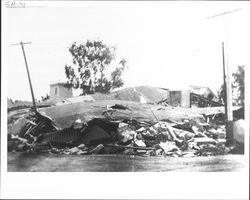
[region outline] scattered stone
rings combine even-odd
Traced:
[[[121,131],[123,132],[118,133],[118,141],[122,143],[126,143],[132,140],[136,136],[136,132],[131,130],[124,130],[126,131]]]
[[[71,154],[75,154],[80,151],[79,150],[77,147],[74,147],[68,150],[70,153]]]
[[[162,142],[159,144],[162,149],[163,149],[165,153],[172,151],[179,150],[179,149],[175,144],[175,142],[163,142],[165,143]]]
[[[149,131],[145,131],[141,133],[142,137],[143,137],[142,140],[144,139],[148,140],[152,140],[155,139],[155,135],[151,134]],[[140,133],[139,132],[139,134],[140,134]],[[138,137],[138,139],[139,139],[139,138]]]
[[[222,138],[226,138],[226,130],[221,127],[216,129],[214,128],[212,128],[208,130],[207,135],[215,139]]]
[[[150,127],[148,131],[149,131],[150,135],[154,136],[158,134],[158,131],[152,127]]]
[[[138,140],[143,140],[147,138],[143,136],[142,133],[137,133],[136,136],[137,141]]]
[[[155,152],[156,157],[157,156],[162,154],[162,149],[157,149]]]
[[[143,127],[139,128],[141,129],[136,130],[137,133],[140,133],[145,131],[147,130]]]
[[[82,129],[83,128],[83,124],[81,120],[82,119],[78,119],[74,121],[76,122],[73,123],[73,129]]]
[[[93,154],[97,154],[101,152],[104,147],[104,145],[102,144],[100,144],[88,153]]]
[[[190,149],[199,150],[200,148],[197,144],[196,142],[190,142],[186,145],[188,145],[188,149]]]
[[[86,144],[80,144],[77,148],[81,150],[83,150],[87,148],[85,145]]]
[[[129,125],[126,123],[119,123],[118,130],[122,131],[123,130],[127,129]]]
[[[189,140],[193,138],[194,138],[195,134],[191,132],[186,131],[174,128],[173,129],[174,133],[176,134],[179,139],[184,140]]]
[[[146,147],[146,145],[142,140],[138,140],[136,141],[135,142],[135,146],[142,147]]]

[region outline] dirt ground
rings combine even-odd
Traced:
[[[71,155],[64,155],[41,153],[42,154],[28,153],[12,153],[8,152],[8,172],[109,172],[163,172],[170,171],[205,172],[216,172],[223,171],[227,172],[236,171],[240,171],[244,169],[244,155],[231,155],[219,156],[197,157],[188,158],[160,157],[145,157],[139,156],[117,155],[87,155],[83,156]]]

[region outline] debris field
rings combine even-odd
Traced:
[[[70,120],[75,119],[68,125],[69,121],[65,120],[62,112],[57,120],[41,111],[34,111],[30,110],[17,118],[8,119],[9,123],[8,128],[8,151],[13,152],[30,152],[74,155],[103,154],[123,154],[128,155],[151,156],[190,157],[200,156],[221,155],[227,154],[231,149],[225,146],[226,139],[225,126],[217,113],[199,115],[199,117],[190,117],[191,115],[181,119],[176,120],[168,116],[159,118],[157,114],[166,108],[162,107],[151,107],[145,110],[146,113],[151,113],[151,117],[145,117],[143,118],[136,116],[138,112],[134,111],[135,108],[129,104],[125,105],[118,102],[111,105],[107,105],[98,111],[91,108],[95,114],[89,118],[80,117],[76,115]],[[61,106],[56,106],[59,110]],[[50,108],[46,108],[48,112]]]

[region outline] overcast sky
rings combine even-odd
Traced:
[[[129,68],[124,75],[125,86],[148,85],[163,87],[173,89],[186,88],[190,85],[209,86],[215,93],[222,83],[222,52],[221,47],[222,41],[226,41],[230,68],[233,72],[239,64],[247,66],[248,62],[250,41],[249,37],[250,33],[249,28],[250,10],[247,2],[176,2],[120,2],[68,2],[64,1],[46,2],[40,1],[36,2],[26,2],[26,6],[42,6],[10,9],[5,9],[4,24],[4,30],[7,36],[5,50],[7,57],[7,84],[7,95],[13,99],[31,100],[31,98],[23,56],[20,46],[11,46],[10,44],[22,41],[33,43],[25,46],[26,54],[30,70],[35,95],[38,100],[49,92],[49,85],[52,81],[65,80],[64,65],[72,63],[68,48],[73,41],[80,42],[89,39],[102,39],[106,44],[117,46],[117,60],[124,57],[128,62]],[[243,9],[227,16],[227,29],[224,16],[208,19],[207,17],[239,8]],[[227,32],[227,41],[224,37]]]

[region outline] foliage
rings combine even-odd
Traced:
[[[41,100],[44,101],[48,100],[50,97],[47,93],[46,96],[41,96]]]
[[[244,106],[244,84],[244,66],[238,66],[238,68],[236,72],[232,74],[233,76],[232,91],[235,95],[234,99],[235,105]],[[218,94],[220,101],[224,103],[226,98],[226,89],[223,84],[220,89],[219,88]]]
[[[245,86],[244,82],[245,72],[244,66],[238,66],[237,72],[233,73],[234,82],[232,87],[236,90],[237,94],[236,103],[238,105],[244,106],[244,97],[245,89],[244,91],[245,87],[243,86]]]
[[[82,94],[89,94],[97,92],[104,93],[108,93],[112,89],[123,86],[124,83],[121,77],[127,63],[125,59],[122,59],[119,64],[114,70],[115,71],[110,71],[110,66],[115,59],[115,53],[116,49],[114,47],[110,47],[103,43],[103,41],[93,41],[87,40],[87,42],[83,44],[78,44],[74,42],[69,49],[72,56],[73,61],[73,65],[65,65],[65,73],[68,80],[68,85],[73,86],[73,88],[82,88]]]
[[[224,84],[222,85],[221,86],[217,93],[219,100],[219,102],[224,103],[225,103],[225,100],[226,96],[225,91]]]

